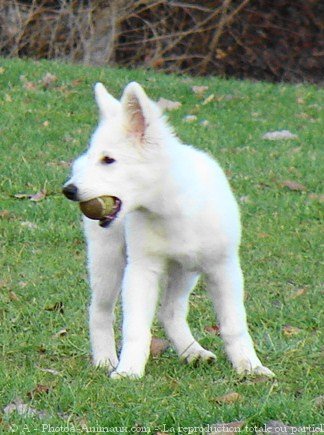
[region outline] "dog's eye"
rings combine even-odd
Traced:
[[[101,163],[106,164],[111,164],[115,162],[115,159],[112,158],[108,156],[103,156],[101,160]]]

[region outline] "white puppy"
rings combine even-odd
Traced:
[[[99,221],[83,218],[88,250],[88,264],[92,293],[90,312],[90,333],[94,365],[107,365],[113,378],[143,376],[150,349],[151,334],[150,330],[157,304],[159,289],[162,286],[163,293],[159,317],[179,356],[188,362],[199,360],[212,361],[216,356],[201,346],[194,338],[186,321],[189,295],[201,274],[205,277],[207,287],[215,308],[228,357],[238,372],[255,373],[273,376],[272,372],[262,365],[256,354],[248,331],[243,300],[243,279],[238,252],[241,232],[238,207],[224,173],[215,160],[205,153],[181,143],[167,124],[156,104],[149,99],[140,85],[133,82],[126,87],[120,102],[110,95],[100,82],[95,86],[95,94],[101,117],[99,125],[93,135],[89,149],[74,162],[72,176],[62,190],[69,199],[82,202],[105,195],[113,196],[116,200],[114,212]],[[115,302],[121,289],[123,306],[123,343],[119,361],[116,352],[113,327]]]

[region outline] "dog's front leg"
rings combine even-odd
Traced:
[[[154,263],[150,262],[137,263],[133,264],[129,263],[126,269],[123,285],[122,295],[123,303],[123,344],[118,367],[111,375],[112,378],[139,378],[143,376],[147,360],[149,356],[151,337],[151,326],[153,319],[157,302],[158,295],[159,279],[161,272],[160,264]]]
[[[97,222],[85,219],[85,232],[87,241],[88,253],[88,266],[91,289],[92,290],[91,303],[89,309],[89,324],[92,353],[93,362],[95,366],[102,366],[107,367],[109,372],[117,367],[118,362],[115,345],[115,341],[113,325],[114,321],[114,309],[116,301],[120,292],[125,266],[125,253],[124,230],[122,224],[113,226],[107,230],[100,228]]]

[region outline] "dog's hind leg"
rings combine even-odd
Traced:
[[[125,252],[123,226],[115,224],[107,230],[100,228],[97,222],[85,220],[85,232],[87,240],[88,250],[88,267],[92,294],[89,312],[90,342],[91,340],[92,356],[94,365],[107,367],[109,372],[117,366],[118,362],[115,345],[115,341],[113,325],[114,321],[114,307],[121,289],[121,284],[125,266]]]
[[[246,314],[243,299],[243,277],[238,256],[234,254],[231,256],[227,257],[221,262],[213,266],[211,270],[207,271],[207,277],[208,289],[214,304],[220,326],[220,332],[225,344],[225,349],[228,356],[234,367],[238,373],[245,373],[260,374],[273,377],[273,373],[267,368],[263,366],[256,354],[248,329],[246,319]]]
[[[164,327],[168,336],[172,342],[177,352],[181,359],[188,363],[195,363],[201,361],[213,362],[216,358],[214,354],[206,350],[194,339],[186,319],[188,311],[188,302],[190,293],[197,283],[199,276],[197,273],[189,272],[183,268],[180,264],[173,262],[169,264],[168,273],[159,315],[160,320]]]

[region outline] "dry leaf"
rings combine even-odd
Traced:
[[[314,403],[316,407],[320,409],[324,408],[324,395],[320,395],[322,396],[319,396],[314,399]]]
[[[9,299],[12,301],[19,301],[19,297],[17,296],[15,292],[11,291],[9,293]]]
[[[169,347],[169,343],[167,340],[158,338],[156,337],[152,337],[151,341],[150,350],[152,356],[154,357],[158,357],[164,353]]]
[[[295,335],[299,334],[301,331],[301,329],[297,327],[295,327],[289,324],[285,325],[284,325],[283,329],[283,333],[284,335],[289,337]]]
[[[215,399],[216,403],[221,404],[229,404],[234,403],[240,400],[242,397],[239,393],[235,392],[230,392],[222,396],[220,396]]]
[[[31,195],[30,194],[22,193],[18,193],[13,196],[17,199],[27,199],[27,198],[29,199]]]
[[[320,194],[310,193],[308,196],[308,198],[312,200],[316,200],[321,203],[323,203],[324,201],[324,194]]]
[[[66,335],[68,331],[66,328],[63,328],[52,336],[54,338],[58,338]]]
[[[262,232],[258,234],[258,237],[261,238],[265,238],[269,237],[269,234]]]
[[[306,189],[306,187],[300,183],[295,181],[290,180],[286,180],[281,183],[282,188],[283,187],[286,187],[291,190],[296,191],[305,191]]]
[[[207,86],[202,85],[200,86],[194,86],[191,88],[194,93],[200,95],[204,93],[204,92],[208,90],[209,87]]]
[[[27,404],[23,403],[23,402],[20,398],[16,398],[13,402],[6,406],[3,410],[5,415],[9,415],[13,413],[13,412],[17,412],[19,415],[24,417],[35,416],[41,419],[44,419],[49,417],[47,413],[44,411],[39,411],[34,408],[31,407]]]
[[[205,429],[204,433],[208,434],[210,433],[220,435],[228,435],[232,433],[240,432],[240,430],[246,422],[242,421],[238,421],[236,422],[222,423],[218,423],[210,425],[208,425]]]
[[[21,226],[31,229],[36,229],[38,228],[37,224],[27,221],[24,221],[20,223],[21,225]]]
[[[51,388],[49,386],[41,384],[37,384],[35,388],[31,391],[27,393],[28,398],[31,399],[32,399],[43,394],[48,394]]]
[[[208,96],[202,103],[202,105],[206,105],[213,101],[215,96],[216,95],[212,94]]]
[[[60,302],[57,302],[52,305],[45,307],[45,310],[48,311],[54,311],[58,312],[62,314],[64,313],[64,306],[63,302],[59,301]]]
[[[180,102],[168,100],[162,97],[158,100],[157,105],[163,110],[173,110],[178,109],[182,105]]]
[[[215,335],[220,335],[220,329],[219,325],[209,325],[211,326],[206,326],[204,329],[206,332],[211,333]]]
[[[43,368],[36,366],[36,368],[43,372],[49,373],[56,376],[62,374],[58,371],[53,369],[47,368]]]
[[[186,122],[193,122],[197,120],[197,116],[195,115],[187,115],[182,119]]]
[[[49,125],[49,120],[48,122],[47,120],[42,123],[42,124],[44,127],[48,127]]]
[[[6,210],[1,210],[0,213],[0,218],[4,218],[6,219],[10,217],[10,213],[9,210],[8,210],[4,209]]]
[[[280,130],[282,131],[277,131],[269,132],[265,133],[262,137],[262,139],[271,140],[275,140],[292,139],[296,139],[299,137],[296,135],[291,133],[290,131],[286,130]]]
[[[240,197],[239,200],[242,203],[251,203],[251,200],[249,196],[248,195],[244,195]]]
[[[57,77],[55,75],[48,72],[47,72],[41,80],[42,84],[47,88],[52,84],[57,81]]]
[[[301,288],[296,290],[290,295],[291,300],[292,299],[294,299],[300,296],[305,294],[307,290],[306,288]]]
[[[33,195],[32,194],[29,198],[31,201],[38,202],[42,200],[46,197],[46,191],[47,190],[43,189],[42,190]]]
[[[3,74],[5,72],[5,68],[4,67],[0,67],[0,74]]]

